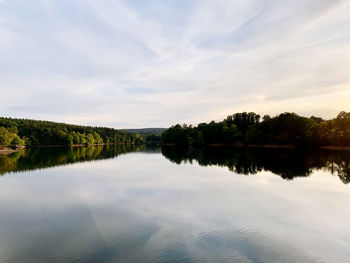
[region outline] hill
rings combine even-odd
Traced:
[[[140,129],[121,129],[121,131],[131,132],[132,133],[136,133],[142,135],[159,134],[159,135],[163,133],[168,128],[142,128]]]

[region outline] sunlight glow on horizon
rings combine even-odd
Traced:
[[[40,119],[71,123],[122,128],[167,127],[177,123],[196,124],[213,120],[221,120],[231,113],[246,111],[274,115],[287,111],[309,117],[313,115],[327,119],[334,118],[341,111],[350,111],[350,2],[342,0],[288,0],[281,3],[275,0],[249,0],[189,1],[181,0],[176,2],[127,0],[111,1],[78,0],[73,2],[66,0],[35,0],[30,2],[2,0],[0,6],[0,92],[2,96],[0,111],[4,117]]]

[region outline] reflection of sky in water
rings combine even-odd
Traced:
[[[215,261],[234,262],[335,262],[347,262],[350,257],[350,230],[348,226],[350,215],[350,188],[334,176],[321,171],[310,177],[286,181],[268,171],[251,176],[237,175],[219,167],[201,167],[196,164],[183,164],[179,166],[168,161],[160,154],[131,153],[117,158],[98,162],[79,163],[69,166],[6,175],[0,179],[0,254],[2,262],[113,262],[119,260],[126,262],[198,261],[211,262]]]

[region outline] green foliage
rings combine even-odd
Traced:
[[[318,117],[313,116],[309,118],[303,117],[293,113],[283,113],[274,117],[267,116],[266,114],[260,122],[260,115],[253,113],[242,112],[231,115],[221,122],[202,123],[195,127],[184,125],[176,125],[163,132],[161,139],[163,144],[190,145],[195,146],[209,144],[233,144],[238,143],[260,145],[272,144],[276,145],[317,146],[331,145],[340,146],[350,146],[350,113],[342,112],[334,119],[326,121]]]
[[[73,130],[71,134],[73,139],[73,144],[79,144],[81,143],[81,139],[80,139],[81,137],[79,131],[78,133],[74,131]]]
[[[11,142],[12,137],[10,132],[5,128],[4,127],[0,127],[0,146],[9,146]]]
[[[94,141],[94,143],[99,144],[103,143],[103,141],[99,134],[97,132],[93,132],[92,134]],[[109,138],[108,136],[107,138]]]
[[[188,145],[220,144],[226,144],[233,143],[238,140],[241,134],[235,124],[231,123],[221,122],[217,123],[213,121],[208,124],[202,123],[195,127],[184,125],[183,126],[179,125],[174,126],[165,131],[162,135],[162,142],[167,144]]]
[[[87,142],[85,136],[82,134],[80,134],[80,143],[82,144],[86,144]]]
[[[231,115],[230,115],[223,121],[229,126],[234,125],[238,128],[242,135],[251,127],[259,123],[260,117],[261,116],[252,112],[246,113],[248,112],[244,112],[242,113],[238,113]]]
[[[65,136],[66,140],[66,144],[70,146],[73,145],[73,136],[70,134],[68,134]]]
[[[25,144],[24,140],[23,140],[16,134],[14,134],[11,141],[11,146],[13,147],[20,146],[24,146]]]
[[[167,129],[165,128],[144,128],[140,129],[123,129],[123,131],[125,131],[138,134],[145,136],[150,135],[160,135]]]
[[[47,121],[43,121],[23,119],[4,118],[0,118],[0,141],[0,145],[11,145],[12,135],[16,134],[25,141],[25,144],[30,146],[49,145],[63,145],[86,144],[101,144],[108,141],[115,143],[130,143],[139,144],[144,142],[144,137],[137,134],[118,130],[112,128],[96,127],[74,125]]]
[[[146,142],[159,142],[161,139],[161,135],[155,134],[150,134],[145,136],[147,137],[145,138]]]
[[[94,137],[90,132],[86,137],[86,143],[89,145],[91,145],[95,143]]]
[[[250,127],[250,128],[245,135],[244,142],[248,143],[259,144],[277,144],[281,145],[288,144],[297,145],[314,144],[315,138],[313,138],[314,134],[314,128],[318,125],[314,120],[309,118],[301,117],[294,113],[284,113],[272,118],[268,118],[263,121],[262,122]]]
[[[16,129],[9,129],[9,130],[4,127],[0,127],[0,146],[9,146],[13,147],[26,145],[25,144],[25,140],[20,138],[17,134],[12,131],[16,131]]]

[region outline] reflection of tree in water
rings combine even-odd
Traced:
[[[313,170],[318,170],[323,169],[339,176],[342,182],[346,184],[350,182],[350,152],[343,151],[321,151],[301,150],[279,149],[250,148],[240,149],[225,147],[206,147],[197,149],[193,148],[182,148],[166,146],[161,148],[163,155],[170,160],[178,164],[182,162],[191,162],[195,159],[202,166],[214,165],[226,167],[231,171],[238,174],[255,174],[263,170],[270,171],[275,174],[279,175],[284,179],[290,180],[296,177],[303,177],[310,176]]]
[[[336,160],[333,160],[333,159],[327,163],[327,170],[331,171],[333,173],[331,174],[336,173],[344,184],[348,184],[350,181],[350,158],[342,159],[336,158]]]
[[[16,169],[16,164],[19,158],[21,158],[22,155],[23,157],[24,151],[19,151],[21,152],[16,152],[12,154],[11,153],[11,158],[5,155],[0,155],[0,175],[1,175],[9,171],[12,171]]]
[[[97,146],[81,147],[67,148],[63,147],[53,148],[32,148],[14,153],[8,156],[0,156],[0,175],[10,172],[29,171],[27,170],[41,169],[56,166],[71,164],[77,162],[82,162],[112,158],[125,153],[141,150],[143,146],[127,145],[109,145],[105,146]]]

